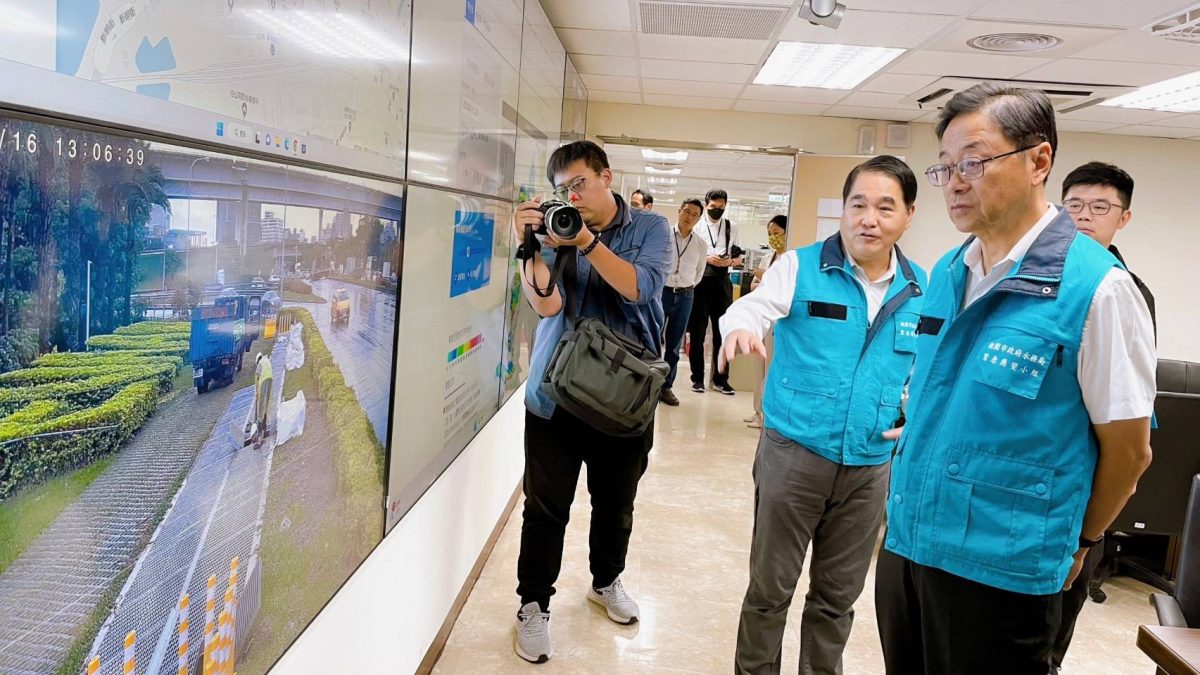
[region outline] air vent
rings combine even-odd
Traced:
[[[641,32],[647,34],[682,36],[705,38],[725,38],[767,40],[773,35],[778,24],[789,12],[788,8],[748,5],[727,5],[643,0],[639,3]]]
[[[888,148],[902,149],[910,147],[911,137],[911,127],[906,124],[888,124],[886,130],[886,139],[885,143]]]
[[[1056,110],[1062,112],[1084,108],[1137,89],[1132,86],[1104,84],[1066,83],[988,78],[948,77],[941,78],[902,100],[902,103],[912,104],[922,109],[935,110],[944,106],[955,94],[979,83],[988,82],[1021,88],[1038,89],[1046,93],[1050,98]]]
[[[1145,29],[1153,34],[1167,39],[1200,45],[1200,5],[1196,5],[1178,14],[1168,17],[1149,26]]]
[[[1012,53],[1035,52],[1054,48],[1063,44],[1064,40],[1053,35],[1032,33],[999,33],[978,36],[968,40],[966,44],[974,49],[991,52]]]

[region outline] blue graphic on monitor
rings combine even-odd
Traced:
[[[55,70],[60,73],[75,76],[79,71],[88,42],[100,8],[100,0],[57,0],[57,13],[58,21],[55,52],[56,52]]]
[[[171,85],[166,83],[159,83],[155,84],[137,85],[136,93],[157,98],[164,100],[170,100],[171,89]]]
[[[143,38],[138,48],[135,58],[135,62],[140,72],[145,73],[152,73],[176,69],[176,62],[169,38],[164,38],[154,45],[151,44],[148,38]]]
[[[476,212],[456,211],[453,241],[453,254],[450,289],[450,298],[456,297],[485,287],[489,284],[493,254],[493,243],[495,224],[495,219],[493,215]]]

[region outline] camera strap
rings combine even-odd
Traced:
[[[537,296],[543,298],[551,297],[560,278],[564,280],[564,286],[575,272],[577,251],[575,247],[558,248],[555,252],[555,259],[548,282],[545,288],[541,288],[537,285],[534,273],[529,266],[531,260],[538,255],[541,249],[541,245],[534,235],[532,227],[525,227],[525,241],[521,248],[526,252],[521,262],[524,267],[525,275]]]

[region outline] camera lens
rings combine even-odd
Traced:
[[[574,239],[582,229],[584,225],[582,217],[577,208],[568,204],[560,202],[545,202],[541,207],[545,216],[545,221],[548,228],[557,238],[567,240]]]

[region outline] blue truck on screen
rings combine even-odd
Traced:
[[[215,299],[214,304],[195,307],[192,311],[189,356],[193,371],[193,380],[198,393],[205,393],[213,382],[223,386],[232,382],[235,373],[241,370],[244,352],[249,348],[250,337],[246,331],[248,299],[240,295],[223,295]]]

